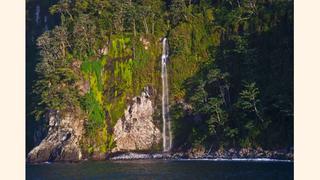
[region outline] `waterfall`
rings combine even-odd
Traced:
[[[170,151],[171,150],[172,142],[171,125],[169,113],[169,98],[167,72],[167,66],[166,66],[168,58],[169,52],[167,40],[165,37],[162,42],[163,46],[163,52],[161,58],[162,68],[161,68],[162,88],[162,109],[163,129],[163,151],[166,152]]]
[[[46,31],[48,31],[48,25],[47,20],[47,16],[44,16],[45,30]]]
[[[39,24],[40,16],[40,5],[37,4],[36,6],[35,19],[37,26]]]

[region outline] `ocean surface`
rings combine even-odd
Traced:
[[[82,180],[97,180],[104,179],[111,180],[115,179],[136,180],[169,180],[173,179],[192,180],[210,179],[215,180],[233,179],[242,180],[289,180],[293,179],[293,162],[284,161],[260,160],[187,160],[157,160],[151,159],[149,160],[130,160],[108,161],[85,161],[78,163],[48,163],[31,165],[29,164],[26,165],[26,176],[27,180]]]

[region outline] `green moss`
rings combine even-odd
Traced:
[[[110,39],[111,43],[108,54],[99,58],[94,57],[84,58],[81,67],[81,71],[84,77],[90,83],[90,90],[82,99],[82,106],[88,114],[88,124],[87,128],[91,146],[90,151],[97,151],[105,153],[112,149],[115,145],[114,138],[111,132],[107,132],[107,129],[112,128],[116,123],[118,119],[122,117],[127,106],[127,100],[141,93],[142,88],[148,85],[155,87],[159,84],[160,72],[157,68],[160,64],[160,53],[161,48],[160,43],[155,41],[155,38],[149,37],[150,45],[147,51],[139,40],[135,40],[135,58],[133,58],[132,45],[133,47],[132,40],[128,37],[120,35],[112,35]]]
[[[103,60],[98,59],[95,61],[90,61],[86,59],[83,62],[81,66],[81,71],[83,72],[85,79],[89,81],[90,86],[90,90],[89,91],[82,99],[82,106],[86,111],[88,113],[89,123],[88,127],[89,132],[94,134],[95,130],[100,127],[102,127],[106,117],[105,118],[105,113],[103,107],[103,86],[104,82],[102,80],[103,67],[102,64],[103,61],[106,61],[105,57]]]
[[[117,98],[117,101],[115,102],[108,103],[106,106],[106,108],[109,113],[109,114],[111,121],[112,127],[117,121],[117,120],[123,116],[125,108],[126,108],[126,100],[125,102],[126,97],[124,94],[121,98]]]
[[[89,146],[87,150],[88,153],[91,154],[93,153],[94,149],[92,146]]]

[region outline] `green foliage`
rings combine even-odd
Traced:
[[[38,109],[34,112],[40,116],[48,109],[64,110],[81,106],[88,118],[87,126],[88,136],[86,149],[91,153],[98,151],[105,153],[114,148],[113,126],[123,114],[129,100],[140,93],[143,87],[150,86],[154,88],[157,96],[161,90],[160,68],[161,44],[158,39],[165,37],[169,39],[170,53],[168,64],[171,115],[173,126],[175,147],[189,147],[201,144],[213,144],[217,147],[236,146],[246,147],[250,146],[279,147],[292,146],[293,116],[293,74],[292,2],[282,1],[219,1],[215,2],[203,1],[184,1],[180,0],[164,1],[85,0],[81,1],[60,1],[50,9],[51,13],[60,14],[61,25],[43,34],[38,40],[41,58],[36,70],[40,76],[34,88],[39,101]],[[79,85],[86,81],[89,87],[86,93],[79,93]],[[77,64],[81,64],[80,70]]]
[[[170,55],[171,53],[170,62],[171,62],[169,68],[171,76],[170,81],[170,88],[172,91],[172,97],[175,99],[180,99],[184,97],[185,93],[185,89],[183,86],[183,82],[189,78],[195,75],[202,65],[206,64],[209,60],[209,54],[210,56],[209,48],[217,46],[218,39],[216,33],[211,30],[206,17],[207,13],[203,12],[204,13],[197,13],[192,16],[188,18],[188,22],[181,23],[171,30],[169,35]]]
[[[256,104],[259,103],[258,94],[259,96],[259,91],[257,87],[256,88],[256,83],[247,83],[243,86],[246,88],[241,92],[240,93],[240,97],[238,103],[238,107],[243,109],[246,110],[251,111],[255,111],[256,107]]]
[[[107,149],[112,149],[117,145],[115,143],[113,134],[109,136],[107,136],[107,140],[106,138],[107,141],[106,146]]]
[[[89,120],[88,127],[89,132],[95,132],[95,129],[103,126],[106,117],[105,116],[105,112],[103,106],[103,86],[104,82],[102,81],[102,77],[101,77],[103,72],[102,69],[102,60],[99,59],[95,61],[91,61],[85,60],[81,65],[81,70],[83,73],[86,80],[89,81],[90,86],[90,90],[89,91],[82,99],[82,107],[87,111]]]
[[[78,92],[75,88],[75,83],[78,79],[76,73],[70,68],[69,64],[69,59],[67,55],[66,45],[68,42],[68,33],[66,27],[57,27],[50,32],[46,32],[38,38],[37,43],[38,47],[41,48],[40,53],[41,58],[39,62],[36,67],[36,71],[39,76],[39,78],[34,87],[33,91],[36,95],[40,97],[37,109],[35,109],[34,114],[36,115],[36,119],[40,119],[45,111],[49,109],[53,109],[62,110],[69,108],[71,109],[79,104]]]
[[[83,99],[83,103],[84,109],[86,109],[89,116],[88,117],[90,121],[89,122],[89,127],[88,125],[89,131],[93,131],[97,128],[102,126],[105,120],[105,114],[103,109],[95,96],[96,95],[92,92],[90,92],[85,95]]]
[[[222,99],[218,98],[209,98],[208,106],[206,112],[207,110],[210,115],[210,116],[207,122],[209,131],[209,135],[215,134],[216,132],[216,127],[220,125],[223,125],[227,118],[227,114],[226,113],[222,108],[223,103]]]
[[[108,55],[114,58],[123,57],[127,56],[132,54],[131,50],[128,48],[127,48],[130,42],[130,39],[127,37],[123,37],[119,36],[119,37],[116,36],[112,38],[113,40],[111,42],[110,51]]]
[[[109,116],[111,120],[112,125],[116,125],[115,124],[119,118],[121,118],[127,105],[125,100],[126,96],[124,95],[123,94],[121,98],[116,98],[116,102],[112,101],[106,105],[106,108],[109,113]]]
[[[171,17],[170,21],[172,24],[174,26],[182,22],[187,20],[187,14],[188,12],[186,2],[183,0],[172,0],[170,4],[170,17]]]
[[[267,148],[292,146],[292,114],[287,112],[292,112],[292,2],[270,2],[266,3],[242,1],[235,3],[224,1],[216,2],[214,6],[205,3],[201,5],[192,4],[192,15],[187,16],[187,21],[181,20],[171,29],[169,38],[170,42],[171,58],[170,70],[171,80],[170,87],[172,96],[171,103],[176,103],[171,110],[174,127],[176,147],[195,146],[199,143],[213,145],[217,148],[226,146],[247,147],[261,146]],[[186,110],[178,106],[182,99],[186,100],[188,104],[192,106],[192,111],[188,113],[181,113]],[[287,51],[286,55],[277,51],[281,47]],[[287,131],[281,131],[280,126]],[[286,69],[291,73],[285,73]]]
[[[102,127],[98,128],[95,129],[95,133],[93,134],[88,134],[88,136],[86,136],[82,143],[84,144],[86,148],[84,150],[90,155],[91,155],[95,152],[102,153],[106,153],[113,149],[115,146],[114,138],[112,134],[113,133],[108,132],[106,124],[105,123]]]

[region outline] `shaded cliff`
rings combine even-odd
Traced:
[[[48,120],[48,131],[47,136],[43,139],[39,145],[34,148],[28,153],[27,160],[28,162],[32,162],[59,161],[76,161],[82,159],[82,154],[80,144],[82,138],[84,134],[84,123],[85,119],[81,114],[80,110],[73,110],[75,111],[64,112],[54,111],[50,111],[47,116]]]

